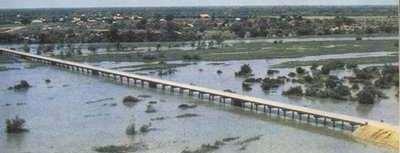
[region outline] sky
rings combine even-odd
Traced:
[[[153,7],[158,6],[231,6],[254,5],[398,5],[398,0],[0,0],[0,8],[60,8],[83,7],[138,7],[149,6]]]

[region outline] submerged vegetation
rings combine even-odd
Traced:
[[[24,90],[29,88],[32,86],[25,80],[21,80],[19,83],[13,86],[8,88],[10,90],[14,89],[15,90]]]
[[[5,123],[6,123],[6,133],[19,133],[26,132],[29,130],[24,127],[26,121],[24,119],[20,118],[17,116],[13,119],[7,119]]]
[[[240,71],[236,72],[235,71],[235,76],[245,77],[253,75],[252,74],[252,70],[249,64],[245,64],[241,66]]]
[[[313,66],[310,74],[301,76],[297,76],[297,83],[303,84],[303,87],[301,86],[292,87],[288,90],[281,93],[284,95],[289,95],[304,96],[323,98],[330,98],[340,100],[348,100],[357,101],[362,104],[372,104],[382,98],[387,98],[380,89],[387,89],[396,85],[398,91],[399,74],[398,67],[397,65],[371,66],[360,69],[355,64],[347,64],[340,61],[331,61],[321,65]],[[334,75],[329,75],[331,70],[342,70],[347,69],[353,71],[354,75],[352,76],[347,76],[340,78]],[[305,92],[303,92],[303,88],[305,88]],[[319,69],[316,67],[322,67]],[[348,83],[345,83],[347,79]]]

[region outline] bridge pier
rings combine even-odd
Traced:
[[[179,88],[179,93],[182,94],[183,94],[185,89],[183,88]]]
[[[242,100],[236,99],[232,99],[231,101],[232,105],[236,106],[243,107],[244,103]]]
[[[92,75],[97,76],[99,75],[99,71],[95,70],[90,70],[92,71]]]
[[[286,109],[282,109],[284,117],[285,119],[286,117],[287,110]]]
[[[149,82],[149,87],[152,88],[157,88],[157,83],[153,82]]]

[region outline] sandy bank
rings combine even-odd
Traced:
[[[397,126],[395,126],[383,123],[375,122],[369,122],[368,125],[363,126],[358,128],[357,130],[353,132],[353,135],[357,140],[369,142],[388,147],[393,148],[398,150],[399,148],[399,144],[400,128]]]

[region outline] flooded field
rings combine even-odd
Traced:
[[[31,152],[35,153],[72,152],[96,152],[95,147],[114,145],[118,146],[125,145],[133,152],[172,153],[179,152],[246,152],[251,153],[268,151],[281,153],[294,151],[307,153],[370,152],[396,152],[389,149],[355,141],[348,132],[329,129],[297,121],[287,120],[266,114],[253,112],[228,105],[203,101],[192,97],[179,95],[158,89],[150,89],[137,86],[126,86],[104,79],[46,66],[22,62],[2,65],[13,69],[0,72],[0,120],[4,121],[17,115],[27,121],[26,126],[30,131],[22,134],[12,134],[0,133],[0,147],[7,153]],[[398,100],[394,95],[394,89],[384,90],[389,97],[373,105],[362,105],[355,102],[313,98],[289,98],[281,95],[282,91],[288,88],[290,83],[270,92],[263,91],[258,84],[254,84],[251,91],[244,91],[241,85],[244,78],[234,77],[234,72],[239,71],[241,64],[250,64],[254,71],[255,77],[264,77],[270,66],[287,60],[307,60],[311,57],[293,59],[252,60],[242,61],[226,61],[222,63],[208,62],[186,63],[190,65],[176,68],[177,72],[171,75],[159,76],[154,70],[140,71],[140,73],[164,79],[193,84],[222,90],[229,89],[239,93],[286,103],[377,120],[383,120],[389,123],[398,123]],[[142,64],[144,63],[112,62],[89,63],[89,64],[109,68]],[[20,80],[26,80],[33,86],[25,91],[8,90],[7,88],[16,84]],[[144,125],[151,125],[149,130],[132,135],[126,135],[126,129],[130,124],[135,124],[137,130]],[[127,105],[122,102],[122,98],[129,95],[141,97],[141,101],[133,105]],[[353,54],[354,57],[383,55],[382,53]],[[279,75],[285,75],[294,69],[279,69]],[[326,55],[319,58],[326,59],[338,57],[340,55]],[[347,71],[334,71],[340,76],[346,75]],[[186,109],[179,108],[182,103],[193,107]],[[151,112],[145,110],[149,104],[155,109]],[[0,123],[0,130],[4,131],[5,125]],[[217,70],[222,70],[223,74],[217,74]],[[46,83],[45,79],[50,79],[51,83]],[[129,71],[128,67],[120,70]],[[181,61],[171,63],[185,63]]]

